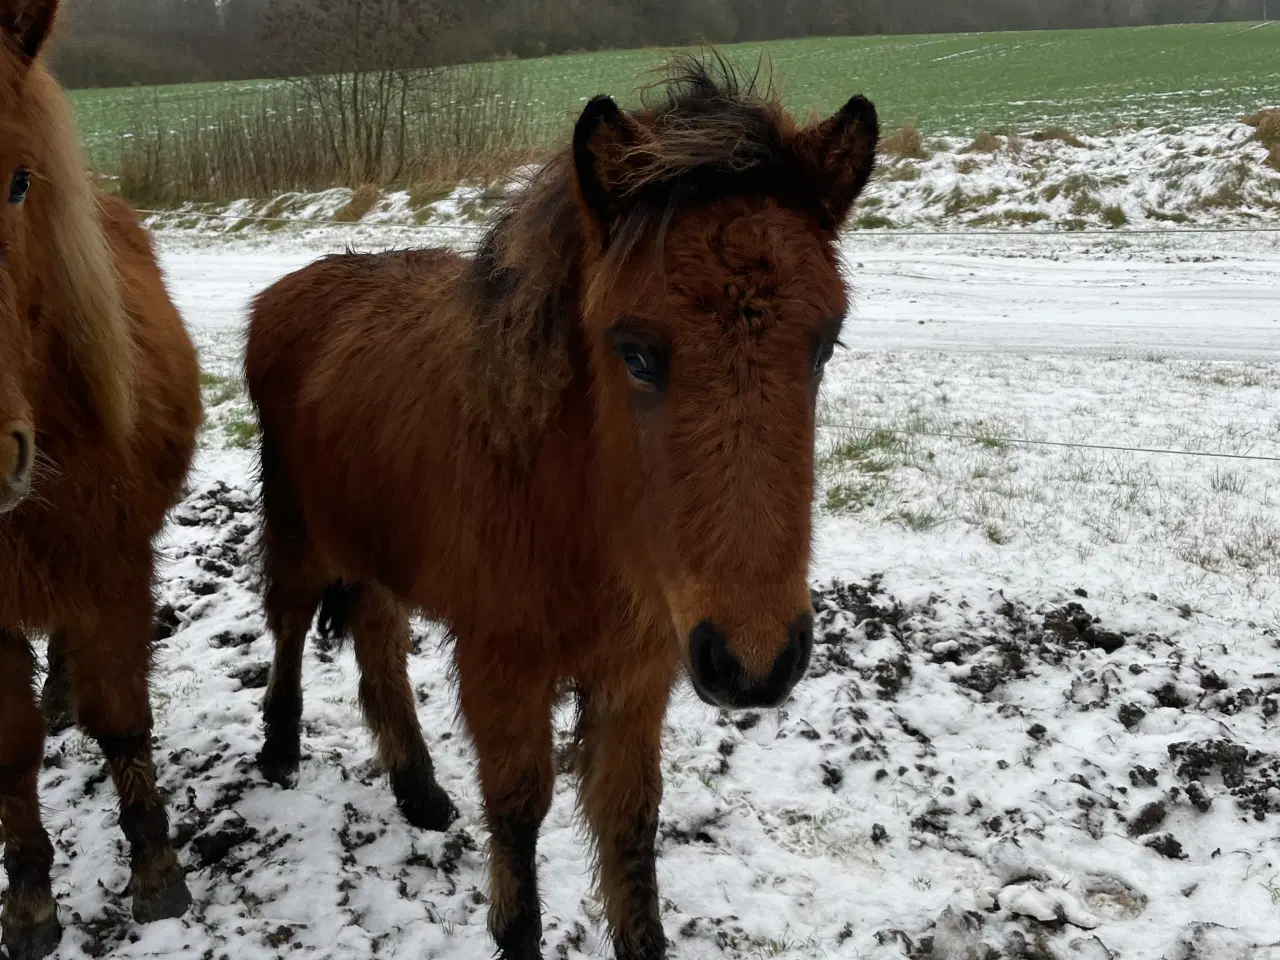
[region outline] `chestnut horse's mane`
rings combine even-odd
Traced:
[[[45,271],[48,300],[41,309],[46,321],[64,337],[75,368],[83,378],[90,404],[108,435],[120,441],[131,432],[135,414],[134,381],[135,348],[123,299],[120,280],[104,226],[100,198],[89,178],[67,98],[39,59],[33,63],[20,89],[31,136],[41,154],[28,214],[51,263],[32,265]]]
[[[459,312],[467,313],[464,362],[467,401],[498,447],[518,446],[541,431],[556,411],[561,393],[573,374],[568,349],[572,328],[578,322],[584,234],[574,188],[575,172],[572,149],[566,145],[503,206],[483,238],[460,290]],[[735,195],[769,195],[786,204],[804,205],[811,180],[796,171],[789,144],[796,131],[771,84],[757,72],[746,78],[718,55],[708,60],[685,56],[670,62],[664,79],[645,89],[644,106],[630,116],[644,127],[647,135],[630,147],[612,183],[628,203],[612,231],[606,264],[616,269],[641,249],[660,250],[660,239],[675,210]]]

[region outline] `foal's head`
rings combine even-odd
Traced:
[[[55,19],[59,0],[0,0],[0,514],[14,508],[29,491],[36,454],[36,412],[32,409],[45,372],[36,361],[41,352],[36,337],[54,340],[57,355],[68,358],[69,367],[58,372],[57,388],[87,410],[110,435],[128,432],[132,416],[132,343],[121,304],[118,281],[100,222],[96,195],[87,178],[64,96],[39,59]]]
[[[26,200],[32,185],[37,149],[24,108],[23,93],[30,67],[43,44],[53,18],[53,4],[24,4],[11,0],[0,0],[0,513],[13,507],[28,493],[35,449],[28,380],[31,357],[30,329],[26,291],[31,282],[25,215]]]
[[[599,443],[630,485],[639,510],[623,519],[636,572],[660,585],[696,690],[707,701],[730,708],[781,703],[807,667],[814,629],[808,589],[816,396],[848,307],[836,244],[837,232],[873,170],[878,131],[876,112],[867,100],[856,96],[828,120],[797,129],[774,97],[740,83],[722,63],[717,76],[695,62],[669,86],[664,104],[627,114],[604,96],[590,101],[577,123],[572,147],[576,192],[586,249],[582,269],[584,331],[597,403]]]

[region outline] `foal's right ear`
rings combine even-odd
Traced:
[[[59,0],[0,0],[0,31],[28,63],[36,58],[48,38],[58,11]]]
[[[588,102],[575,126],[572,148],[578,199],[585,215],[598,227],[602,247],[608,245],[612,226],[625,209],[631,176],[638,166],[637,149],[644,140],[644,129],[627,116],[610,97],[601,95],[593,98]]]

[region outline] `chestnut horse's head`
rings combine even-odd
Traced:
[[[32,184],[36,150],[24,111],[23,93],[28,73],[47,36],[54,15],[55,3],[22,3],[15,0],[0,0],[0,514],[14,507],[28,493],[35,454],[35,440],[28,384],[31,349],[26,290],[30,282],[24,207]]]
[[[70,365],[57,389],[74,392],[110,435],[128,432],[132,415],[132,344],[121,304],[117,278],[99,218],[97,199],[86,175],[65,99],[39,58],[57,14],[58,0],[0,0],[0,514],[14,508],[29,491],[37,452],[34,402],[44,373],[35,362],[40,350],[35,337],[59,337]]]
[[[637,574],[660,587],[698,695],[726,708],[779,704],[803,674],[809,659],[814,631],[808,583],[814,474],[815,401],[849,304],[836,244],[838,230],[873,171],[878,135],[877,112],[868,100],[856,96],[831,118],[803,128],[794,126],[774,96],[741,83],[722,61],[716,74],[699,62],[684,62],[661,105],[626,114],[605,96],[591,100],[575,126],[572,161],[584,247],[581,282],[583,324],[598,413],[598,442],[627,492],[626,541]]]

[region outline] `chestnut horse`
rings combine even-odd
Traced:
[[[50,875],[54,849],[41,822],[37,791],[45,731],[33,689],[33,657],[28,635],[50,632],[64,661],[72,708],[79,725],[101,745],[120,801],[120,825],[130,845],[133,912],[139,922],[179,916],[191,900],[169,836],[168,816],[155,784],[148,689],[152,631],[153,541],[184,484],[202,414],[196,353],[166,290],[147,236],[125,204],[98,196],[88,179],[64,95],[39,56],[56,14],[57,0],[0,0],[0,359],[0,825],[8,887],[0,920],[4,946],[15,960],[45,956],[59,944],[60,932]]]
[[[490,844],[489,929],[505,959],[540,957],[541,918],[535,871],[536,837],[553,793],[552,713],[559,691],[577,692],[581,808],[596,847],[599,884],[617,957],[649,960],[666,954],[655,874],[662,719],[682,665],[702,700],[729,709],[780,704],[805,671],[812,643],[809,568],[816,394],[847,309],[836,234],[873,170],[878,131],[875,108],[859,96],[823,122],[799,129],[771,92],[739,79],[727,64],[680,60],[659,103],[626,113],[605,96],[588,102],[570,142],[502,212],[472,259],[442,249],[327,257],[279,281],[254,301],[248,336],[247,381],[261,424],[265,609],[277,647],[264,706],[266,738],[258,761],[268,778],[288,784],[298,764],[303,642],[318,607],[323,625],[353,635],[363,709],[402,810],[419,827],[444,830],[458,814],[433,775],[406,672],[411,610],[444,621],[451,630],[461,711],[475,746]]]

